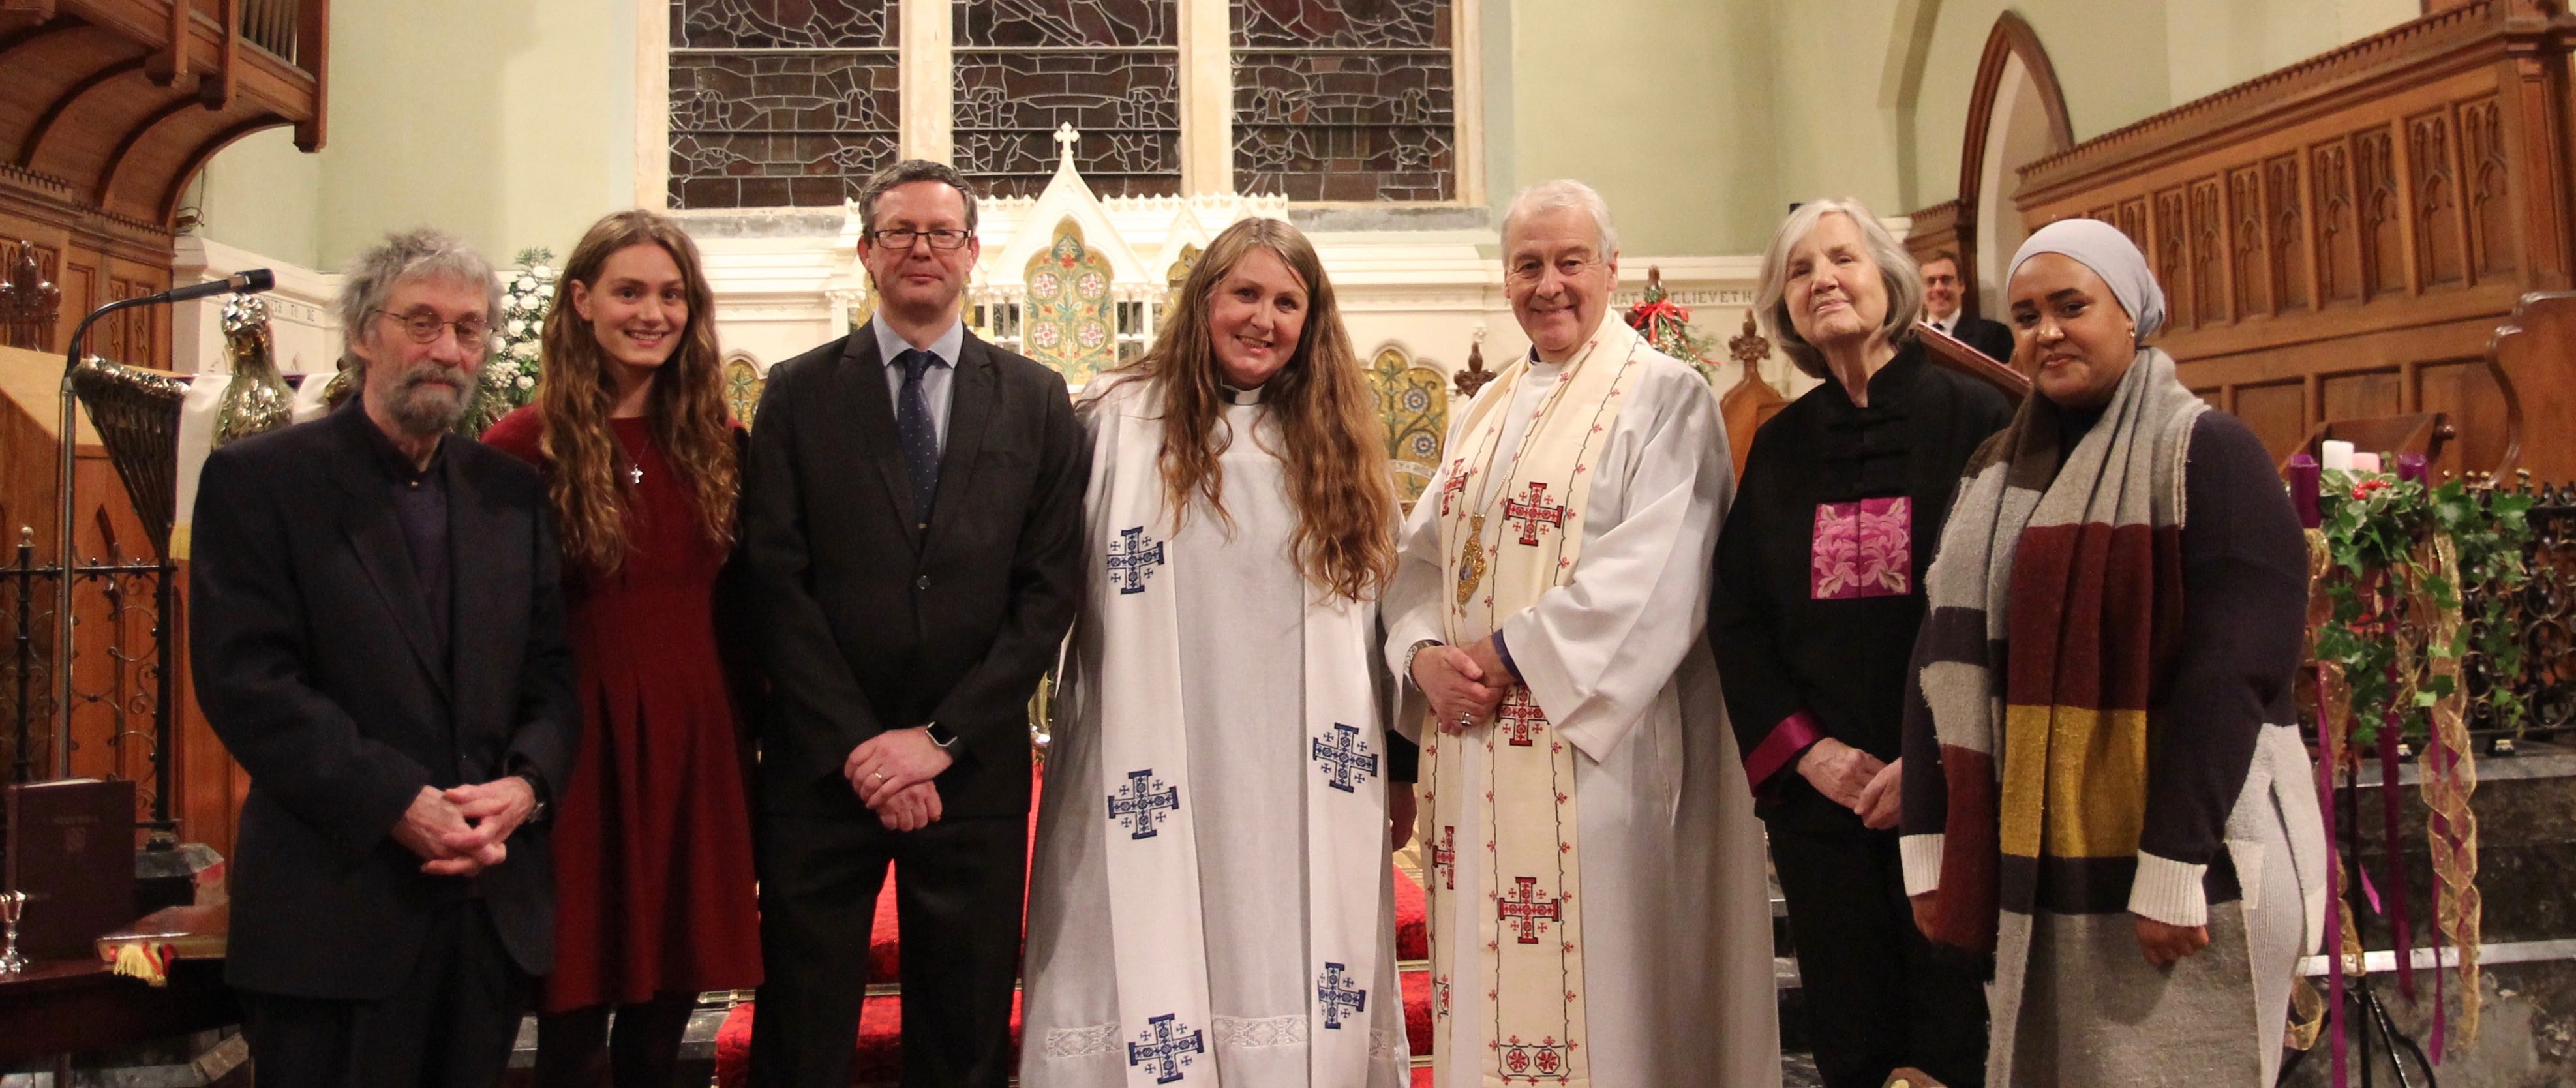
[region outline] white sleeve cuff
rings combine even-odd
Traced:
[[[1941,862],[1945,841],[1945,833],[1903,835],[1899,841],[1906,894],[1910,897],[1938,891],[1940,883]]]
[[[2207,903],[2203,880],[2208,867],[2204,864],[2187,864],[2141,851],[2137,856],[2138,866],[2129,903],[2131,913],[2173,926],[2201,926],[2207,924]]]

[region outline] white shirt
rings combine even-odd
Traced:
[[[924,349],[934,355],[935,363],[924,370],[922,378],[923,393],[928,403],[935,438],[943,450],[952,399],[952,378],[965,335],[962,317]],[[899,416],[906,373],[895,361],[900,353],[915,347],[891,329],[881,312],[871,318],[870,325],[878,345],[891,399]]]

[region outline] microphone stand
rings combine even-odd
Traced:
[[[75,472],[78,414],[74,376],[82,362],[82,344],[89,327],[103,317],[126,309],[165,304],[225,293],[251,294],[270,290],[275,277],[265,268],[236,274],[231,277],[154,294],[112,301],[88,314],[75,329],[68,346],[60,389],[58,502],[59,507],[56,635],[58,664],[55,687],[57,729],[55,759],[58,778],[71,778],[72,718],[75,695],[73,679],[74,638],[73,591],[75,560]],[[166,672],[170,665],[166,659],[158,664]],[[166,760],[166,753],[156,752],[156,760]],[[170,622],[166,614],[158,619],[163,624]]]

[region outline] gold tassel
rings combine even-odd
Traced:
[[[134,941],[118,944],[111,968],[113,974],[140,979],[155,988],[165,987],[167,983],[166,966],[168,957],[166,946],[149,946],[146,942]]]

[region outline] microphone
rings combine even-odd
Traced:
[[[270,269],[250,269],[226,278],[177,288],[132,301],[137,304],[173,303],[227,293],[252,294],[272,290],[276,281]]]

